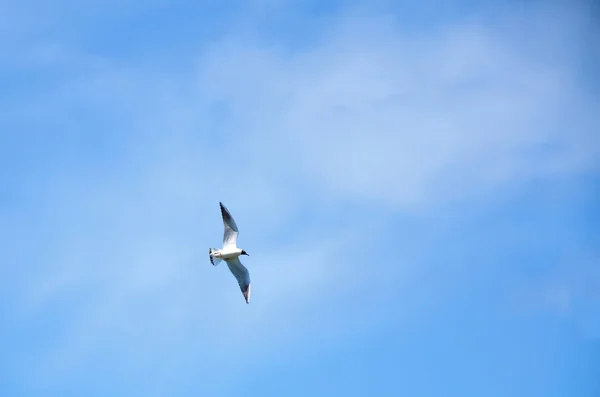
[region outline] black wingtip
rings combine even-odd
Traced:
[[[221,201],[220,204],[220,209],[222,214],[225,220],[231,218],[231,213],[230,215],[229,211]]]
[[[241,288],[244,298],[247,304],[249,304],[250,298],[250,284],[244,289],[245,288]]]

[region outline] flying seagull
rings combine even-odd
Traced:
[[[239,260],[239,255],[245,255],[249,256],[246,251],[237,247],[237,239],[239,232],[236,224],[228,209],[220,202],[220,207],[224,225],[223,248],[219,250],[212,248],[209,249],[209,257],[212,265],[217,266],[223,260],[225,260],[230,270],[238,282],[240,288],[247,304],[249,303],[250,295],[250,279],[248,270]]]

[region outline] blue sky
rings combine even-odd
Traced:
[[[162,1],[7,1],[0,3],[0,230],[2,257],[0,264],[0,393],[4,396],[236,396],[241,394],[267,396],[464,396],[593,397],[600,391],[600,272],[599,143],[600,108],[598,15],[591,2],[418,2]],[[240,226],[239,245],[252,255],[244,260],[253,279],[252,302],[247,306],[228,268],[210,266],[206,249],[218,246],[223,236],[218,201],[227,205]]]

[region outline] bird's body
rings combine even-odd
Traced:
[[[223,260],[232,259],[236,258],[241,255],[243,250],[236,247],[227,247],[220,250],[217,250],[211,251],[211,256],[214,258],[218,258]]]
[[[219,264],[221,260],[225,260],[230,270],[236,279],[247,304],[249,303],[250,295],[250,280],[249,273],[245,266],[239,260],[239,255],[248,255],[244,250],[237,247],[237,237],[239,233],[237,226],[233,218],[225,206],[219,202],[221,210],[224,226],[223,248],[219,249],[209,248],[209,257],[211,262],[215,267]]]

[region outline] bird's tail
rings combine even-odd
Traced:
[[[215,257],[214,258],[212,254],[218,249],[213,248],[209,248],[209,257],[210,261],[213,266],[217,266],[222,260],[222,259]]]

